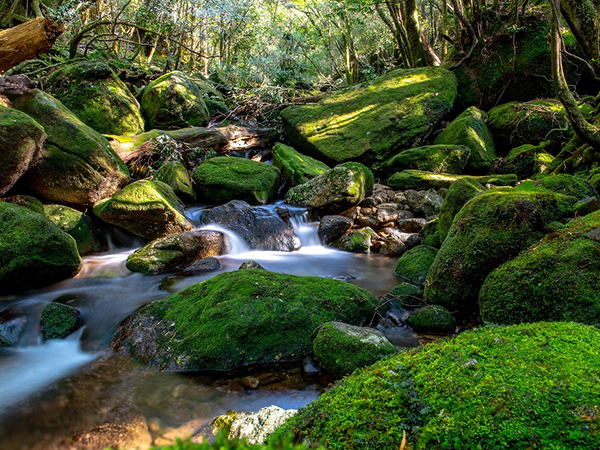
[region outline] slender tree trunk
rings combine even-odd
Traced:
[[[590,0],[560,0],[563,16],[569,26],[577,41],[587,58],[592,64],[597,74],[600,74],[600,15],[597,6]]]

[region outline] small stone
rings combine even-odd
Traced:
[[[407,219],[400,219],[397,224],[399,230],[408,233],[421,233],[423,227],[427,224],[427,220],[422,218],[411,218]]]
[[[251,376],[242,377],[239,381],[241,385],[249,389],[256,389],[258,388],[260,384],[260,380],[257,378]]]
[[[259,263],[255,261],[250,260],[245,262],[240,266],[238,270],[258,269],[265,270]]]
[[[183,275],[193,275],[211,271],[215,271],[221,269],[221,265],[219,261],[216,257],[208,257],[194,262],[183,270]]]
[[[393,200],[394,203],[400,204],[404,204],[408,203],[408,201],[406,195],[405,196],[404,192],[397,192],[394,197]]]
[[[369,197],[365,199],[358,205],[361,207],[370,208],[375,207],[379,204],[378,203],[376,199],[372,197]]]
[[[363,217],[359,217],[356,221],[357,226],[361,228],[369,227],[372,228],[377,228],[379,225],[376,219],[369,217],[361,216]]]

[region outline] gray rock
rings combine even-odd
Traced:
[[[238,270],[258,269],[265,270],[258,262],[250,260],[245,262],[240,266]]]
[[[445,200],[434,191],[426,191],[419,202],[413,209],[414,213],[426,217],[430,217],[439,214],[440,211]]]
[[[574,207],[575,212],[579,216],[584,216],[593,212],[597,211],[599,208],[598,198],[594,197],[589,197],[578,202]]]
[[[185,268],[182,272],[183,275],[188,275],[188,276],[221,269],[221,265],[219,261],[216,257],[208,257],[194,262],[190,265]]]
[[[335,216],[327,216],[323,217],[319,225],[318,234],[321,241],[324,245],[328,245],[341,237],[352,227],[353,223],[351,219],[341,216],[333,215]]]
[[[423,218],[411,218],[409,219],[399,219],[397,225],[399,230],[403,232],[410,233],[421,233],[423,227],[427,224],[427,220]]]
[[[249,444],[261,444],[265,443],[267,438],[271,434],[288,419],[296,414],[297,410],[284,410],[276,406],[272,406],[260,409],[257,413],[239,413],[231,425],[228,436],[229,440],[236,439],[246,438]]]

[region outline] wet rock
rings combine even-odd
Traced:
[[[188,266],[182,271],[182,275],[191,276],[202,273],[212,271],[220,270],[222,266],[217,258],[213,257],[207,257],[195,262]]]
[[[325,245],[329,245],[342,236],[352,227],[353,223],[351,219],[341,216],[324,216],[319,224],[318,233],[321,242]]]
[[[334,247],[344,251],[356,253],[370,253],[372,241],[377,240],[378,236],[372,229],[367,227],[355,231],[349,234],[343,236],[331,244]]]
[[[316,382],[319,377],[321,373],[318,367],[313,360],[309,357],[304,359],[302,366],[302,376],[305,381],[310,382]]]
[[[416,331],[428,333],[437,333],[444,334],[454,332],[456,325],[456,320],[447,309],[440,306],[432,305],[427,305],[413,312],[408,319],[408,324]]]
[[[301,248],[301,242],[290,224],[285,222],[280,215],[264,208],[251,206],[243,201],[234,200],[224,205],[207,210],[203,218],[204,224],[215,224],[226,228],[236,233],[254,250],[277,251],[294,251]]]
[[[258,262],[249,260],[243,263],[242,264],[238,269],[239,270],[247,270],[252,269],[265,270]]]
[[[242,386],[249,389],[256,389],[258,388],[260,384],[260,380],[258,378],[251,376],[242,377],[239,381]]]
[[[70,306],[58,303],[50,303],[42,309],[41,322],[41,333],[44,340],[55,339],[64,339],[78,329],[81,323],[81,313],[76,309]]]

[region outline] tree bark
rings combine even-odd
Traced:
[[[37,18],[25,23],[0,32],[0,72],[4,72],[19,63],[33,58],[50,50],[58,37],[63,33],[65,28],[49,19]]]
[[[562,9],[562,14],[587,58],[591,63],[597,72],[600,67],[600,17],[598,9],[591,0],[560,0],[560,5]]]

